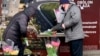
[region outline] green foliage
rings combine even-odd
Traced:
[[[37,22],[36,22],[36,17],[32,17],[31,20],[29,21],[28,26],[30,29],[33,29],[36,33],[39,33],[40,32],[40,28],[42,27],[39,24],[37,24]],[[32,26],[30,27],[30,26]],[[31,27],[33,27],[31,28]]]
[[[57,53],[56,55],[57,51],[54,49],[56,48],[47,48],[47,50],[48,56],[57,56]]]
[[[24,55],[27,55],[32,54],[32,51],[29,49],[25,48],[24,53]]]
[[[2,36],[4,31],[4,28],[0,28],[0,42],[2,40]]]

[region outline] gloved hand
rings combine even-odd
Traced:
[[[60,24],[58,24],[55,26],[51,28],[51,32],[52,31],[62,30],[63,29],[62,24],[58,23]]]

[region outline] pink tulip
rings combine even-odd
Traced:
[[[61,42],[51,41],[51,44],[55,47],[59,47],[60,43]]]
[[[3,49],[4,52],[8,52],[12,51],[12,47],[10,46],[4,46]]]

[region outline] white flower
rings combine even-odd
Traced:
[[[46,47],[48,48],[52,48],[54,47],[50,44],[46,44]]]

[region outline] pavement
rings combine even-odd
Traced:
[[[100,50],[91,50],[87,51],[84,51],[83,55],[84,54],[83,56],[100,56]]]

